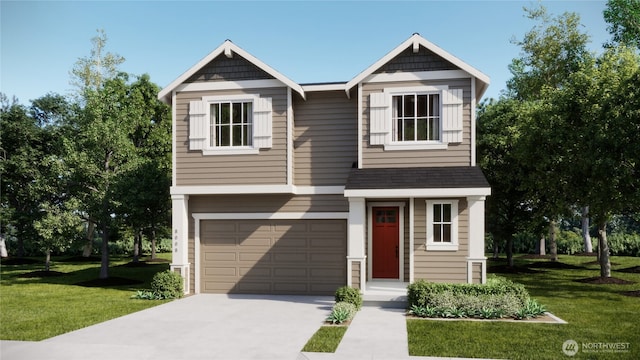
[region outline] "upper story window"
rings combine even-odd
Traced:
[[[463,89],[450,89],[446,86],[422,86],[410,88],[389,88],[377,93],[370,93],[369,98],[369,139],[370,145],[383,145],[385,150],[414,150],[447,149],[448,144],[463,142]]]
[[[441,139],[440,132],[440,95],[436,93],[434,94],[413,94],[394,95],[392,98],[392,116],[393,132],[392,130],[393,141],[438,141]]]
[[[227,155],[258,154],[260,149],[272,148],[272,131],[273,123],[271,98],[262,98],[257,95],[231,95],[227,96],[204,96],[201,100],[189,102],[189,150],[201,150],[203,155]]]
[[[210,130],[209,143],[211,147],[244,147],[251,146],[253,142],[252,134],[253,132],[253,125],[252,121],[253,115],[253,102],[221,102],[210,104]]]

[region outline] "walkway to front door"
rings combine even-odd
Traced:
[[[382,279],[399,279],[399,207],[373,207],[372,212],[372,277]]]

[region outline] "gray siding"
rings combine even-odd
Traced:
[[[360,289],[360,281],[361,271],[360,264],[362,263],[355,261],[351,262],[352,266],[352,270],[351,274],[352,286],[353,288]]]
[[[427,71],[450,70],[458,69],[457,67],[424,47],[420,47],[418,54],[413,54],[413,48],[409,47],[393,59],[374,72],[377,73],[393,73],[401,71]]]
[[[459,218],[458,223],[459,233],[458,238],[459,244],[458,251],[426,251],[426,199],[415,199],[414,227],[415,231],[414,244],[414,276],[416,280],[421,279],[437,282],[467,282],[467,262],[466,258],[468,255],[468,212],[467,203],[465,198],[460,198],[458,204]]]
[[[177,94],[176,107],[176,166],[176,185],[237,185],[286,184],[286,164],[287,88],[269,88],[265,89],[225,91],[183,92]],[[269,149],[261,149],[259,154],[253,155],[210,155],[204,156],[201,151],[189,151],[188,146],[189,122],[189,101],[196,100],[201,100],[202,96],[229,95],[236,94],[258,94],[262,97],[271,97],[273,104],[273,146]]]
[[[261,69],[237,54],[234,53],[232,58],[228,58],[223,54],[219,55],[189,78],[184,83],[214,81],[232,81],[247,80],[272,79],[273,77]]]
[[[362,141],[363,151],[363,167],[413,167],[436,166],[470,166],[471,162],[471,79],[454,79],[452,80],[399,82],[395,83],[371,83],[363,85],[363,137]],[[428,85],[436,86],[441,85],[449,85],[449,89],[463,89],[463,142],[458,144],[450,144],[446,150],[421,150],[417,151],[403,150],[385,151],[383,146],[370,146],[369,141],[369,95],[373,92],[382,92],[385,88],[400,87],[429,86]]]
[[[318,186],[344,185],[353,163],[357,161],[357,99],[348,99],[344,91],[333,91],[331,92],[308,92],[306,101],[299,96],[294,97],[295,128],[294,141],[294,185]]]

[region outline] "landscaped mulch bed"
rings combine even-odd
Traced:
[[[534,318],[524,319],[519,320],[509,317],[492,319],[470,318],[439,318],[419,317],[412,315],[407,314],[406,317],[413,319],[425,320],[444,321],[467,321],[490,322],[504,322],[537,323],[555,323],[566,324],[567,322],[555,316],[550,313],[546,312],[545,314]]]
[[[599,261],[595,260],[593,261],[587,262],[582,265],[600,265]],[[612,262],[609,264],[612,266],[616,266],[620,264],[613,262]]]
[[[572,255],[574,256],[586,256],[597,257],[598,254],[595,252],[582,252],[580,253],[576,253]]]
[[[550,255],[531,254],[527,254],[519,257],[519,258],[526,259],[550,259]]]

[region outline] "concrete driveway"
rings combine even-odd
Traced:
[[[319,327],[330,312],[333,301],[333,297],[236,295],[220,295],[202,294],[185,298],[39,342],[23,342],[1,341],[0,356],[3,360],[41,359],[55,360],[150,359],[156,360],[195,359],[296,359],[305,343]]]

